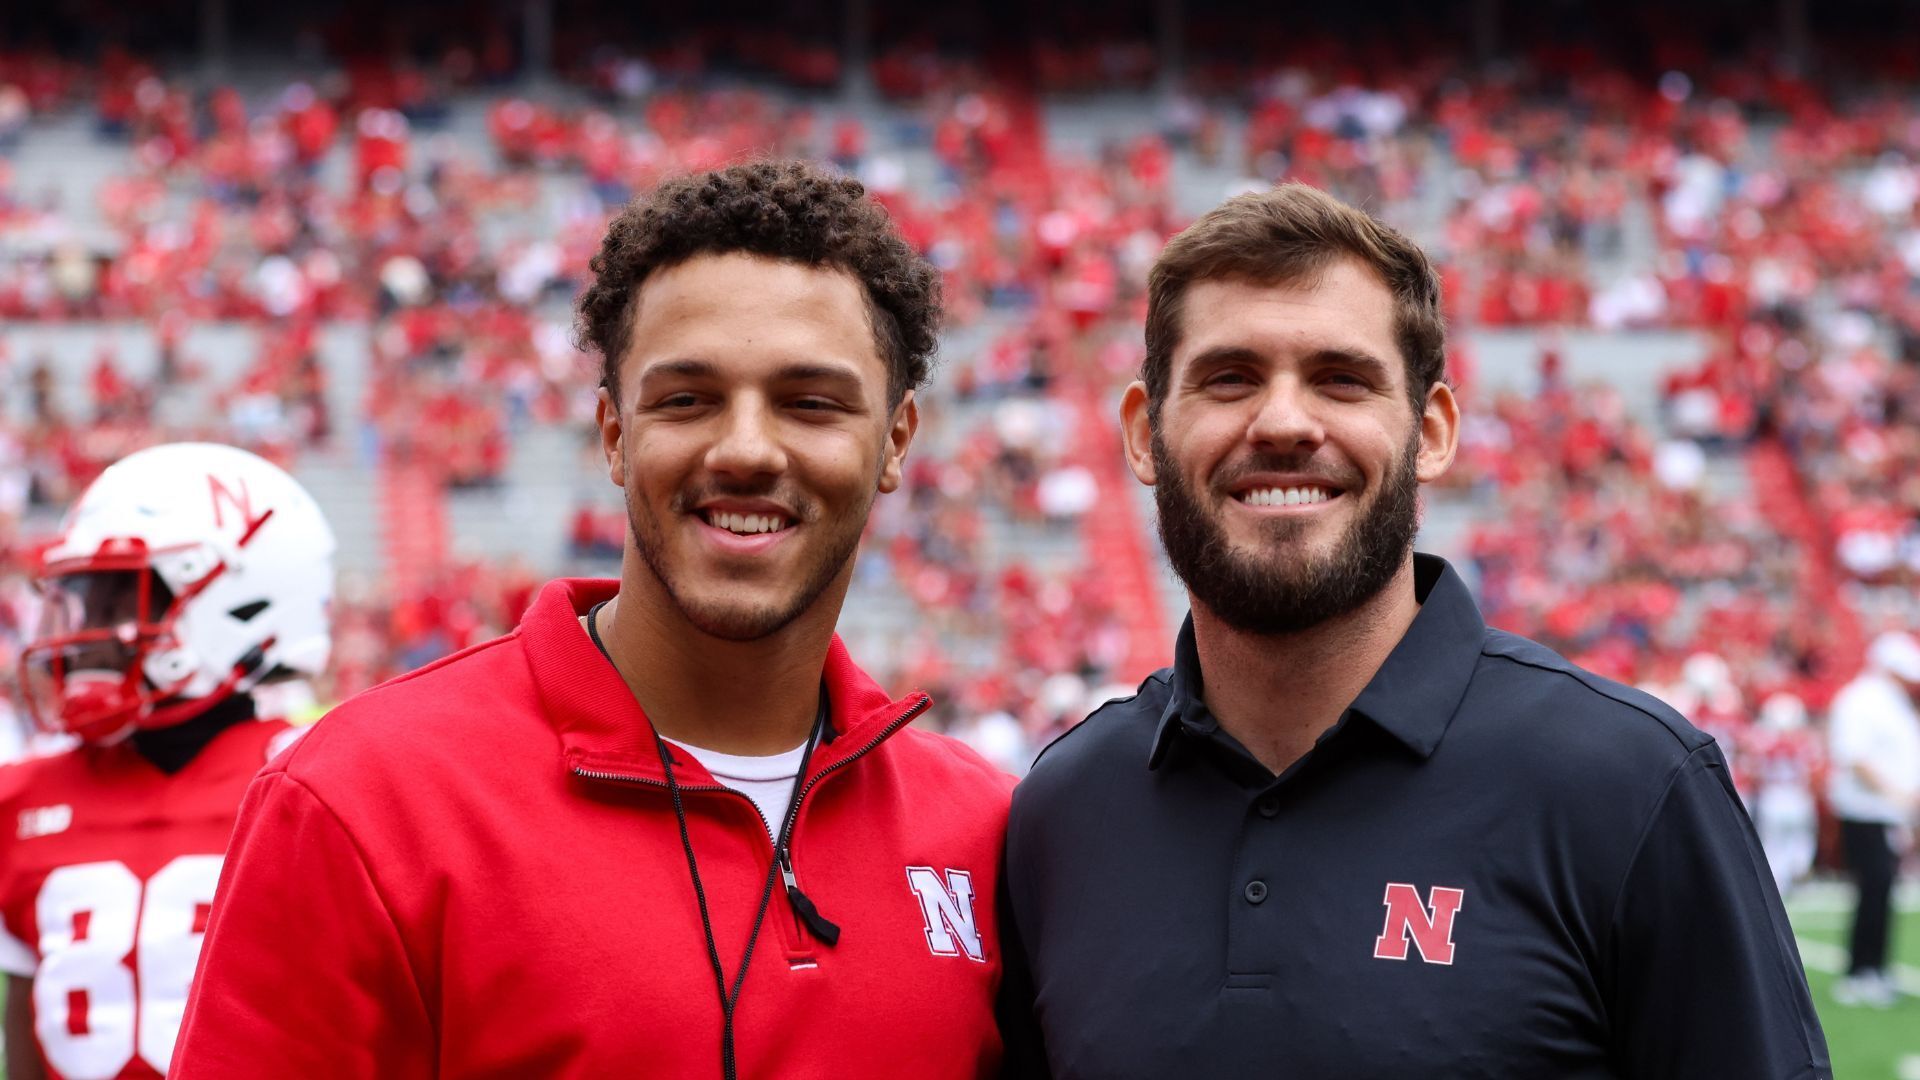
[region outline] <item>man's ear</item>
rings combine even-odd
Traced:
[[[909,388],[894,410],[888,432],[877,489],[882,493],[890,493],[898,489],[902,481],[904,462],[918,426],[917,402],[915,392]]]
[[[1457,399],[1446,382],[1437,382],[1429,390],[1425,407],[1421,415],[1420,447],[1416,468],[1417,479],[1423,484],[1438,480],[1447,472],[1456,457],[1461,416]]]
[[[1143,382],[1136,380],[1125,389],[1120,406],[1121,431],[1126,461],[1135,476],[1143,485],[1153,486],[1157,481],[1157,472],[1152,450],[1152,426],[1147,388]]]
[[[623,424],[617,404],[608,388],[603,385],[596,391],[596,421],[599,431],[603,454],[609,471],[609,479],[616,486],[624,488],[626,481],[625,456],[623,452]]]

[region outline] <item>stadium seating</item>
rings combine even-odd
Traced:
[[[983,715],[1012,718],[1008,764],[1162,657],[1185,600],[1156,553],[1149,498],[1121,470],[1110,426],[1115,397],[1138,363],[1144,272],[1163,238],[1227,194],[1293,175],[1375,208],[1440,258],[1469,425],[1460,468],[1428,497],[1422,542],[1466,570],[1494,621],[1547,641],[1601,671],[1684,698],[1688,659],[1713,651],[1737,673],[1699,716],[1736,740],[1760,700],[1784,689],[1822,705],[1870,629],[1920,615],[1919,307],[1904,292],[1917,252],[1911,105],[1725,72],[1648,80],[1600,62],[1560,79],[1417,64],[1365,86],[1340,62],[1231,74],[1197,64],[1192,96],[1146,91],[1126,47],[1050,53],[1028,75],[882,53],[871,93],[822,96],[819,64],[748,82],[612,55],[569,80],[504,86],[459,71],[326,73],[257,63],[217,94],[132,61],[88,75],[43,55],[0,60],[0,84],[26,87],[27,120],[0,128],[0,531],[8,540],[0,653],[22,635],[19,575],[61,505],[112,456],[165,437],[226,438],[289,462],[342,534],[342,668],[322,695],[332,699],[509,625],[541,576],[613,572],[622,511],[592,463],[592,362],[570,346],[568,305],[607,217],[626,195],[665,174],[762,153],[813,155],[862,177],[945,274],[952,314],[905,496],[881,501],[842,628],[888,680],[929,685],[946,704],[930,721],[975,729]]]

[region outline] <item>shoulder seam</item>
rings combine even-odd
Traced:
[[[1133,693],[1123,698],[1117,698],[1104,703],[1098,708],[1058,735],[1037,753],[1029,767],[1029,772],[1037,768],[1048,752],[1075,733],[1086,727],[1096,716],[1110,708],[1125,705],[1132,702],[1138,698],[1148,683],[1157,682],[1170,686],[1171,676],[1166,670],[1151,673]]]
[[[386,680],[348,698],[342,705],[410,682],[470,657],[517,640],[520,632],[517,628],[511,632],[473,645],[441,658],[421,667]]]
[[[1639,858],[1679,779],[1693,763],[1695,755],[1713,744],[1709,743],[1688,754],[1670,773],[1646,820],[1639,830],[1615,895],[1609,907],[1607,927],[1608,945],[1612,945],[1612,938],[1628,883],[1631,879]]]
[[[1705,747],[1688,748],[1677,732],[1665,718],[1637,703],[1611,694],[1582,678],[1578,668],[1570,664],[1565,667],[1550,666],[1509,654],[1493,652],[1483,647],[1480,654],[1490,659],[1502,660],[1568,679],[1589,693],[1640,713],[1653,721],[1672,738],[1690,756]]]
[[[400,947],[399,951],[405,963],[423,1014],[438,1037],[438,1020],[429,1006],[411,955],[405,947],[406,938],[393,918],[391,903],[376,877],[365,850],[353,832],[318,792],[288,771],[284,762],[277,774],[305,794],[334,824],[352,847],[360,867],[375,895]],[[274,773],[263,773],[258,779],[269,780]]]

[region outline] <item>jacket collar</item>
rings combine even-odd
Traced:
[[[545,585],[515,631],[522,643],[549,723],[560,737],[564,765],[572,772],[609,773],[632,780],[666,783],[650,722],[615,667],[600,653],[577,620],[593,606],[618,592],[618,581],[600,579],[557,579]],[[930,706],[930,699],[919,691],[895,702],[853,662],[837,634],[829,648],[821,682],[829,697],[828,733],[811,756],[810,771],[815,775],[867,750]],[[675,779],[684,786],[714,784],[712,776],[687,754],[674,756]]]
[[[1422,607],[1405,634],[1348,710],[1366,718],[1420,757],[1429,757],[1439,745],[1471,680],[1484,640],[1485,624],[1466,585],[1446,561],[1433,555],[1414,555],[1415,590]],[[1204,704],[1203,681],[1190,614],[1177,640],[1168,701],[1159,719],[1148,760],[1148,767],[1156,770],[1165,759],[1175,734],[1210,738],[1219,727]]]

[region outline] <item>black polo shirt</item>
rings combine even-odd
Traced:
[[[1420,614],[1364,691],[1308,754],[1276,778],[1217,726],[1204,704],[1191,622],[1181,631],[1174,667],[1148,677],[1135,697],[1110,703],[1049,748],[1014,795],[1007,851],[1009,993],[1029,998],[1035,1031],[1009,1030],[1015,1058],[1035,1044],[1052,1075],[1089,1078],[1174,1077],[1826,1078],[1828,1057],[1783,908],[1718,746],[1659,700],[1585,672],[1538,644],[1485,626],[1464,584],[1441,559],[1415,557]]]

